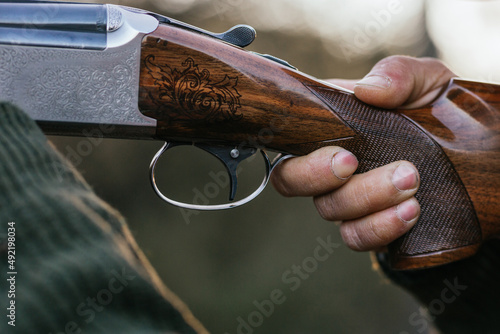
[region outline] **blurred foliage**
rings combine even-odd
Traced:
[[[271,187],[251,203],[241,208],[222,212],[186,212],[162,202],[151,189],[148,177],[148,163],[162,143],[119,140],[104,140],[77,166],[100,196],[122,212],[140,245],[167,286],[183,299],[202,323],[213,333],[237,333],[239,316],[246,321],[258,309],[255,304],[270,298],[272,290],[281,289],[286,300],[275,307],[272,315],[263,317],[262,325],[239,333],[383,333],[418,332],[409,321],[410,314],[418,311],[418,307],[407,294],[387,282],[373,270],[368,254],[353,252],[342,245],[334,250],[333,254],[305,279],[300,280],[300,287],[294,291],[281,279],[284,273],[313,255],[319,237],[325,239],[330,235],[333,242],[342,243],[337,226],[320,218],[310,198],[281,198]],[[434,54],[433,47],[426,36],[421,2],[412,6],[414,12],[396,26],[381,27],[377,36],[371,37],[370,52],[360,52],[349,58],[338,56],[342,53],[335,41],[353,46],[357,31],[365,31],[367,22],[377,22],[372,13],[387,9],[387,1],[376,1],[372,7],[369,1],[355,1],[353,6],[341,1],[265,1],[221,0],[189,1],[185,0],[143,1],[119,1],[114,3],[148,9],[218,33],[240,23],[255,25],[259,36],[249,49],[271,54],[287,60],[304,72],[321,78],[332,77],[358,78],[366,74],[376,61],[388,55],[401,52],[417,56]],[[198,171],[198,167],[211,163],[205,155],[190,151],[184,154],[174,153],[164,164],[172,164],[161,177],[168,180],[168,192],[194,197],[194,188],[207,184],[207,170]],[[52,138],[64,155],[83,138]],[[244,169],[250,178],[259,178],[264,168],[255,160],[255,167]],[[330,13],[336,18],[343,18],[336,29],[335,21],[323,27]],[[313,2],[320,20],[315,20],[315,12],[306,8]],[[395,41],[394,30],[399,34],[401,42]],[[336,38],[328,39],[329,29]],[[270,24],[274,14],[277,24]],[[381,39],[382,35],[390,35],[390,39]]]

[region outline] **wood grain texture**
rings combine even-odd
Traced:
[[[142,45],[139,102],[139,109],[147,116],[158,120],[157,137],[164,140],[190,142],[199,141],[229,145],[261,147],[280,152],[301,155],[327,145],[339,145],[352,151],[360,161],[359,173],[398,160],[408,160],[415,164],[421,173],[421,185],[417,197],[422,207],[421,219],[410,232],[390,245],[391,261],[395,269],[412,269],[439,265],[470,256],[476,252],[482,240],[500,234],[500,86],[453,80],[436,101],[427,107],[415,110],[390,111],[372,107],[360,102],[351,93],[314,79],[290,68],[228,44],[189,31],[167,26],[160,26],[157,31],[145,37]]]
[[[428,107],[419,109],[401,111],[428,131],[432,137],[445,151],[465,186],[474,205],[476,213],[481,224],[483,238],[486,239],[500,234],[500,86],[457,79],[453,79],[440,97]]]
[[[291,80],[292,71],[274,62],[238,48],[192,32],[166,26],[161,26],[158,30],[145,38],[142,46],[139,103],[139,109],[146,115],[158,120],[158,136],[183,141],[200,141],[221,142],[237,145],[261,145],[277,151],[289,150],[293,153],[300,154],[307,153],[296,145],[304,143],[319,142],[355,136],[355,134],[345,123],[326,108],[322,101],[310,93],[302,81]]]

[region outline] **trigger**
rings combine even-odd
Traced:
[[[196,143],[193,145],[210,153],[219,159],[224,165],[229,175],[230,181],[230,192],[229,199],[230,201],[234,200],[236,194],[237,188],[237,168],[239,163],[255,154],[258,151],[254,148],[241,148],[222,146],[214,146],[207,144]]]

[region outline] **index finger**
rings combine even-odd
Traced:
[[[345,183],[358,167],[358,162],[355,156],[351,153],[340,147],[332,146],[319,149],[307,155],[286,160],[276,167],[271,177],[271,182],[278,192],[285,196],[317,196],[336,189]]]

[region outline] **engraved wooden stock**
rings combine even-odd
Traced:
[[[281,152],[302,155],[324,146],[339,145],[351,151],[360,159],[358,174],[400,159],[410,161],[420,170],[421,186],[416,196],[421,205],[421,218],[411,231],[390,245],[391,262],[395,269],[422,268],[451,262],[474,254],[483,240],[500,233],[500,163],[500,86],[456,80],[452,81],[440,97],[429,107],[413,110],[391,111],[368,106],[356,99],[352,93],[331,86],[278,63],[222,42],[189,31],[162,25],[142,41],[139,108],[145,114],[158,120],[157,137],[167,140],[186,141],[202,141],[239,146],[258,146]]]

